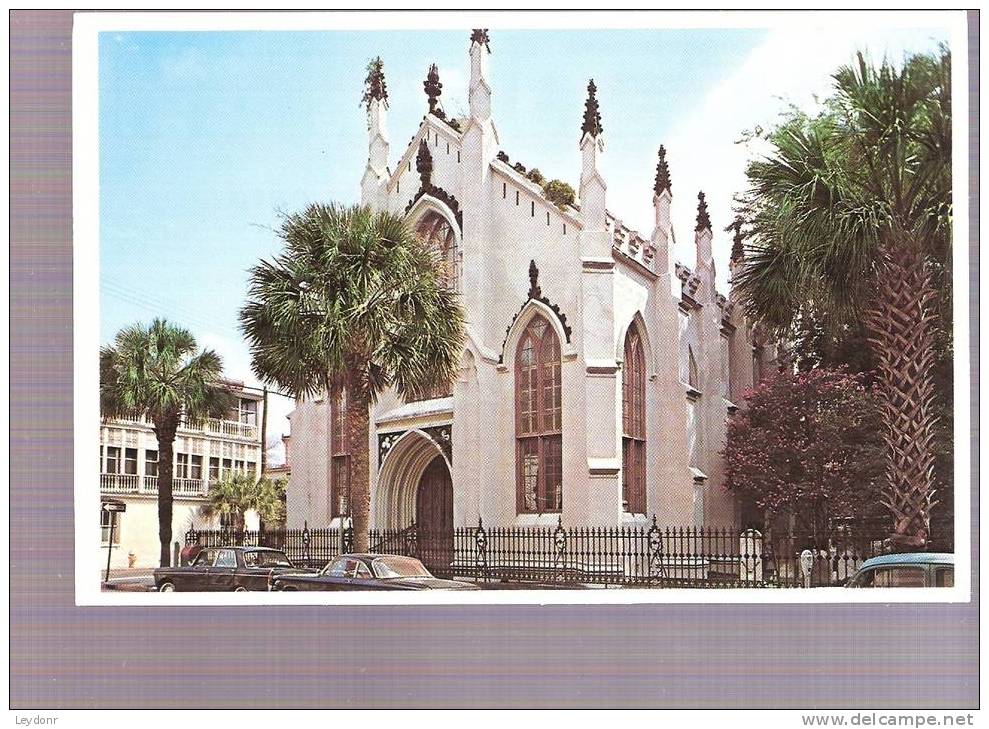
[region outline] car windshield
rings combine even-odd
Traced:
[[[269,567],[284,566],[288,567],[292,566],[291,562],[283,552],[277,551],[260,551],[256,552],[245,552],[244,557],[245,565],[251,567]]]
[[[390,556],[374,559],[373,566],[377,577],[382,579],[391,578],[426,577],[432,576],[419,560],[408,557]]]

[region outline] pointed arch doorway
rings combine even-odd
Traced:
[[[415,506],[416,539],[419,556],[428,569],[435,572],[448,572],[451,565],[453,556],[453,495],[452,480],[448,465],[442,455],[437,455],[422,472],[417,488]]]

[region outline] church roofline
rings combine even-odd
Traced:
[[[459,146],[462,140],[462,134],[450,127],[444,120],[427,113],[421,121],[419,126],[402,155],[399,158],[395,169],[390,172],[388,183],[389,190],[393,188],[401,175],[403,167],[414,161],[424,134],[424,130],[429,129],[439,132],[448,137],[448,141],[454,142]]]
[[[561,209],[553,203],[545,198],[542,187],[531,180],[508,164],[494,157],[490,164],[491,168],[509,178],[512,183],[520,186],[530,193],[547,209],[558,215],[578,230],[582,229],[582,223],[577,216],[579,212],[575,209]]]

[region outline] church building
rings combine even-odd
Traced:
[[[368,162],[361,181],[361,204],[400,214],[441,253],[448,284],[459,292],[467,315],[467,336],[455,384],[420,401],[406,402],[387,391],[373,407],[369,442],[348,444],[345,433],[346,402],[327,397],[299,403],[291,416],[292,476],[288,492],[288,527],[337,527],[348,512],[350,455],[357,447],[370,449],[371,529],[402,529],[414,523],[427,532],[442,532],[465,526],[557,526],[609,527],[650,522],[654,514],[664,526],[739,524],[740,506],[723,487],[722,451],[727,418],[745,390],[775,369],[775,350],[731,300],[716,290],[712,227],[703,193],[691,193],[688,204],[697,206],[694,260],[687,265],[671,260],[673,187],[664,148],[659,147],[652,197],[655,225],[647,234],[629,229],[609,204],[607,184],[600,171],[604,128],[593,81],[589,83],[580,136],[579,188],[573,196],[509,159],[496,128],[488,67],[492,57],[487,30],[474,30],[469,39],[469,115],[448,119],[439,102],[441,85],[434,65],[425,82],[429,108],[410,143],[392,163],[386,119],[388,97],[380,60],[371,64],[367,84]],[[732,260],[742,255],[740,232],[736,225]]]

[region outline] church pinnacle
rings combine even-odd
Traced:
[[[711,221],[709,215],[704,193],[699,191],[698,196],[698,202],[697,223],[694,231],[711,230]]]
[[[484,46],[486,50],[490,53],[490,47],[489,45],[490,41],[488,33],[488,29],[473,29],[470,38],[472,46],[475,42],[476,43]]]
[[[440,80],[437,66],[434,62],[429,68],[426,79],[423,83],[424,90],[427,95],[430,113],[442,119],[446,117],[439,103],[439,98],[442,92],[442,84]]]
[[[736,263],[744,258],[744,236],[742,233],[742,226],[743,222],[740,217],[736,217],[730,226],[725,231],[734,231],[733,240],[733,244],[731,249],[730,260],[732,263]]]
[[[599,137],[603,130],[596,92],[597,88],[592,78],[588,84],[587,88],[588,94],[585,104],[585,108],[582,127],[583,134],[589,134],[593,137]]]
[[[665,147],[661,145],[659,149],[659,159],[657,165],[654,186],[654,192],[657,197],[665,190],[672,194],[671,189],[671,183],[669,167],[666,158],[666,152]]]
[[[374,58],[368,63],[362,104],[368,109],[373,101],[381,101],[387,106],[388,93],[385,78],[383,71],[383,62],[380,56]]]

